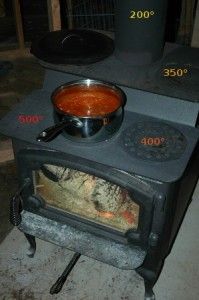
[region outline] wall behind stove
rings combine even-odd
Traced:
[[[68,0],[60,0],[62,28],[68,28],[68,23],[72,24],[74,28],[83,28],[103,30],[110,31],[114,31],[114,14],[115,12],[114,8],[116,0],[74,0],[70,1],[72,4],[72,14],[67,4]],[[48,29],[47,1],[35,0],[21,0],[21,6],[23,17],[25,40],[30,41],[44,34]],[[169,0],[168,9],[166,31],[166,41],[171,42],[176,42],[177,40],[181,43],[187,43],[187,39],[179,39],[179,29],[182,24],[187,28],[185,23],[190,21],[191,11],[189,11],[189,7],[193,7],[193,19],[195,13],[197,0]],[[185,34],[191,37],[192,29],[190,26],[189,32]],[[186,15],[189,14],[189,17]]]

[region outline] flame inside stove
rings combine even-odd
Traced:
[[[108,212],[100,212],[100,211],[96,214],[98,214],[98,216],[109,219],[111,219],[115,217],[114,213]]]

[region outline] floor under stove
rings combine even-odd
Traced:
[[[115,268],[82,256],[70,275],[61,293],[53,297],[48,293],[51,286],[62,272],[72,256],[73,252],[42,241],[37,242],[37,250],[35,258],[31,259],[26,257],[27,244],[25,238],[17,229],[13,229],[0,246],[0,299],[5,300],[15,299],[19,300],[50,300],[48,299],[70,300],[143,300],[144,289],[142,279],[133,271],[120,270]],[[171,253],[166,262],[161,275],[154,289],[158,300],[177,300],[198,299],[199,291],[198,285],[199,269],[198,251],[199,247],[198,231],[199,225],[199,183],[193,196],[193,200],[189,208]]]

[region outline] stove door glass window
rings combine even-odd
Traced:
[[[41,196],[45,201],[46,205],[59,209],[73,215],[80,216],[85,219],[88,219],[96,223],[100,223],[125,233],[128,229],[132,229],[136,230],[138,228],[139,206],[135,203],[126,190],[116,185],[97,177],[76,170],[48,164],[42,166],[41,170],[33,172],[35,194]]]

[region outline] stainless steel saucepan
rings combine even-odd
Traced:
[[[126,97],[123,91],[114,85],[105,82],[87,79],[67,83],[55,89],[55,90],[52,94],[51,98],[54,109],[54,115],[55,125],[45,129],[38,135],[37,140],[39,141],[48,142],[54,139],[61,132],[68,138],[80,142],[96,142],[106,140],[112,137],[119,129],[122,123],[124,111],[124,106],[126,102]],[[73,98],[71,102],[71,94]]]

